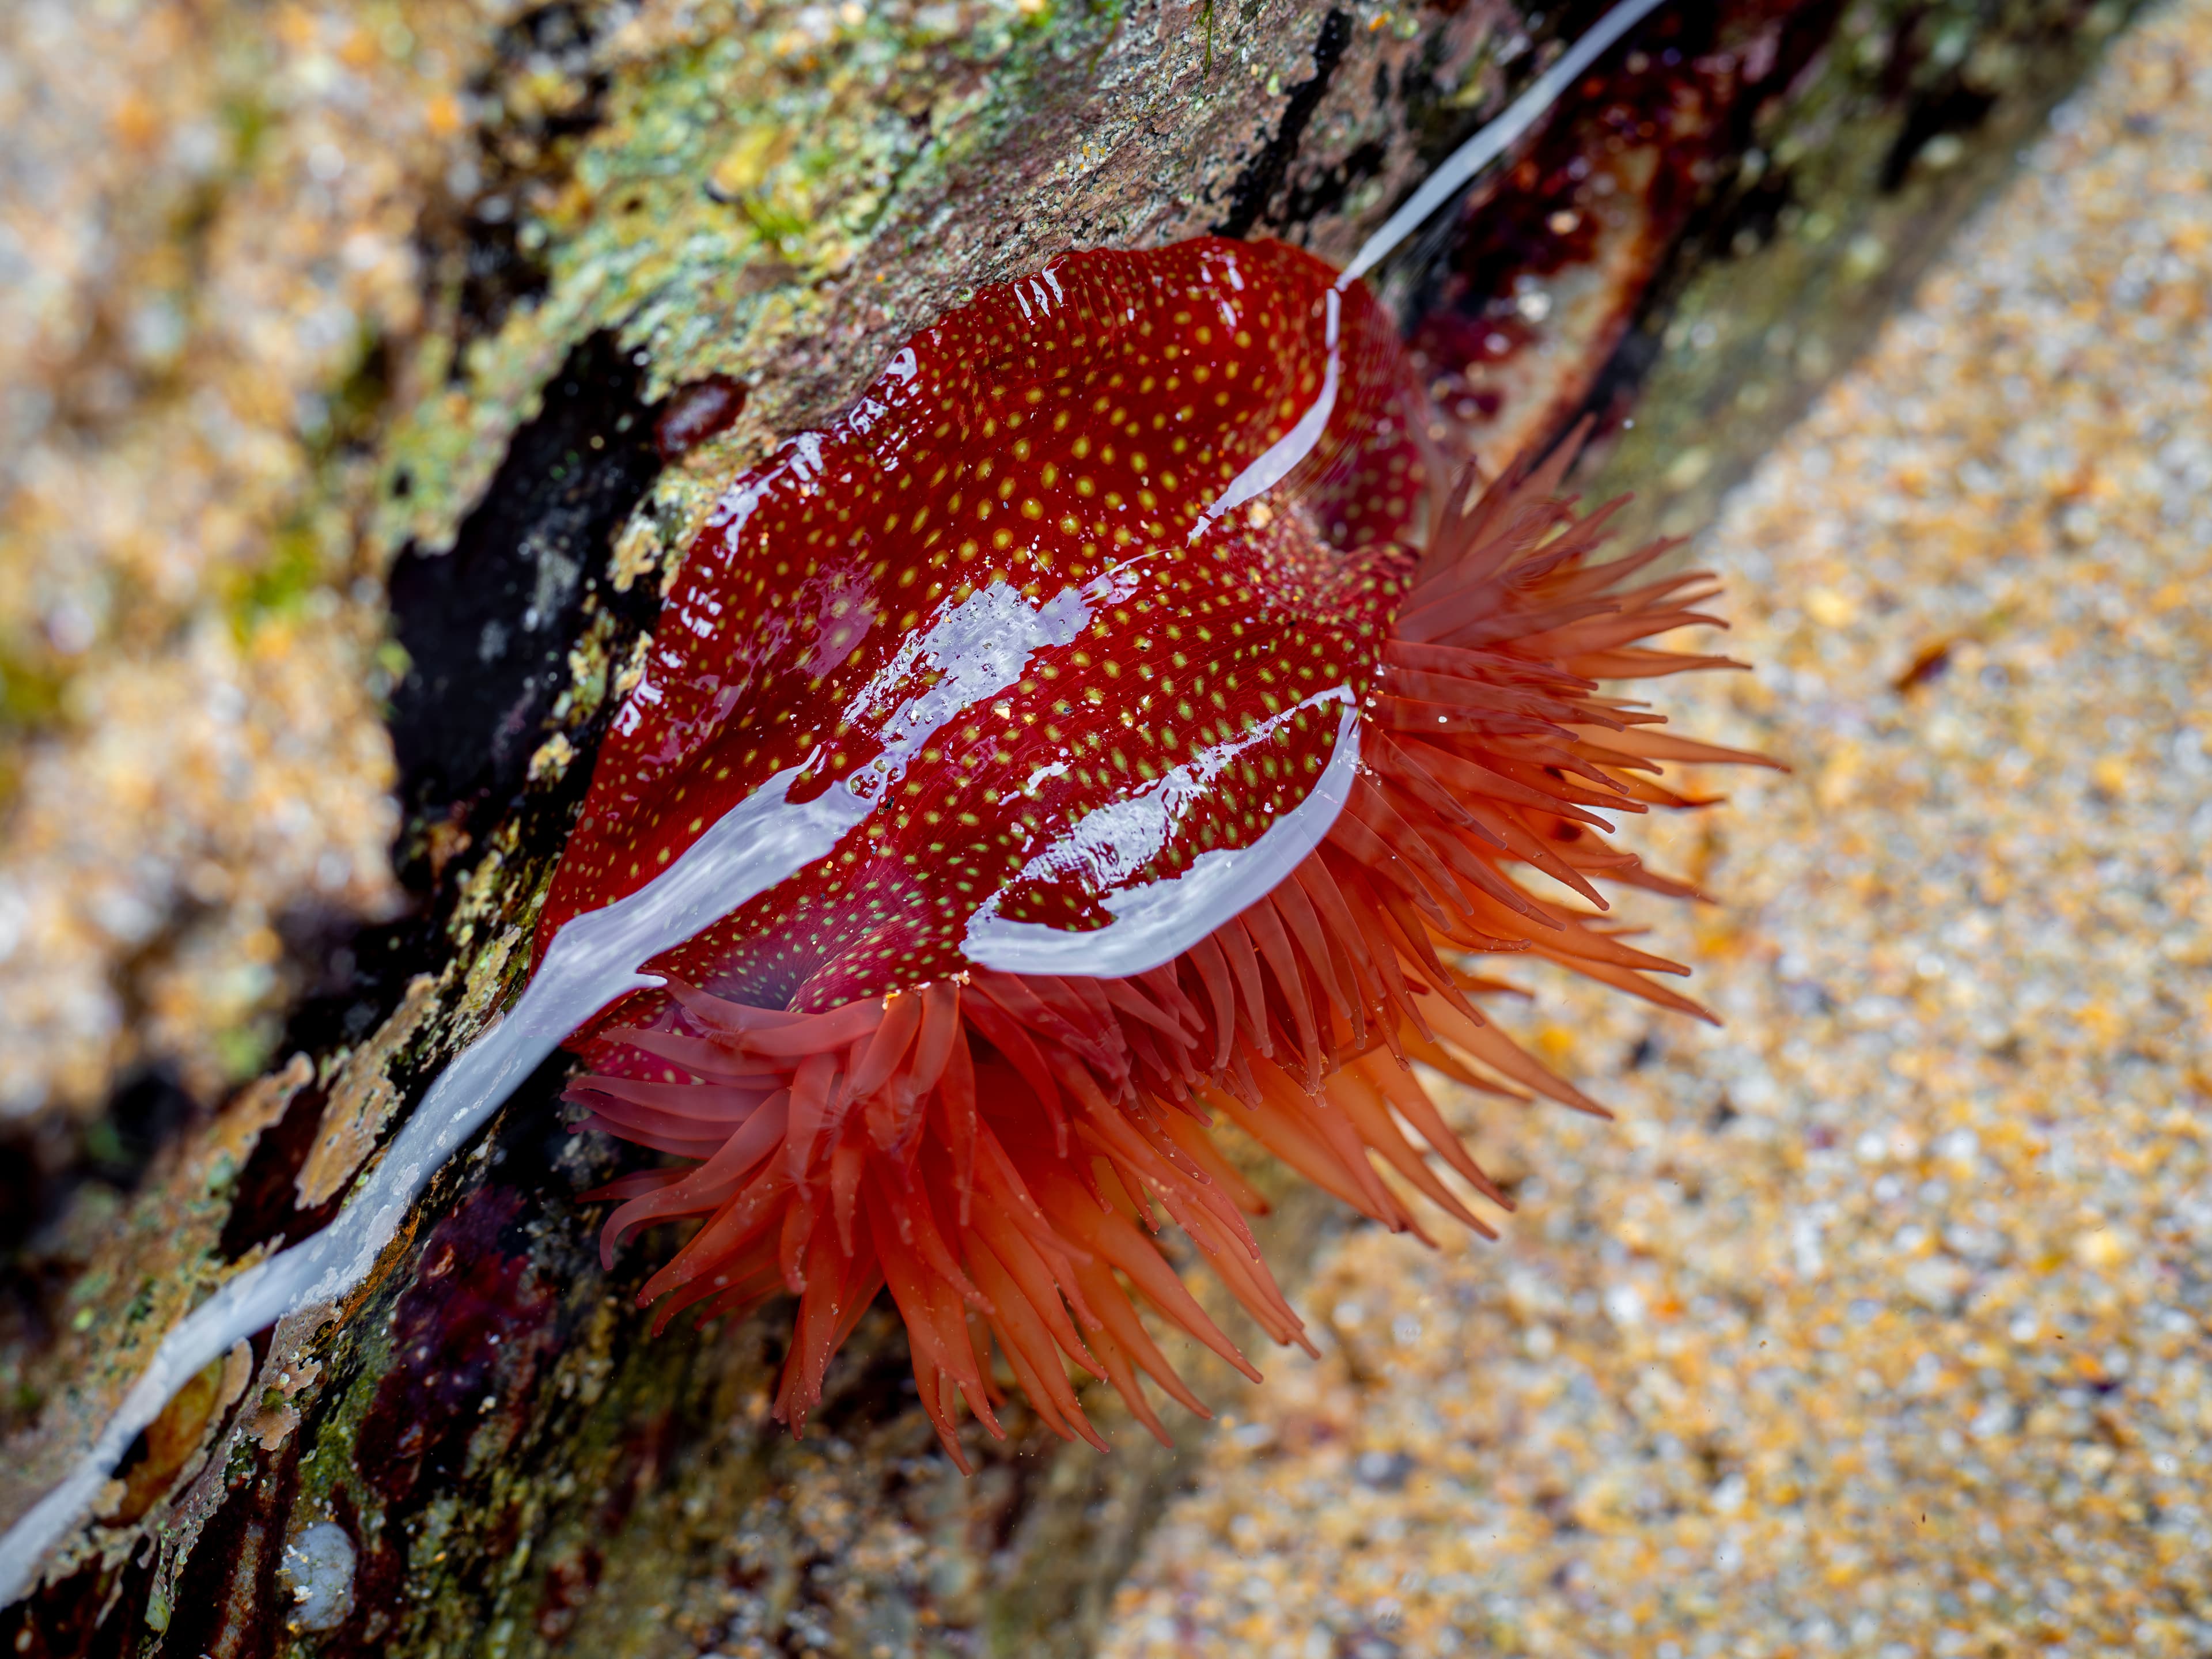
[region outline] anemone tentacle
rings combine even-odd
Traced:
[[[1362,719],[1360,778],[1325,841],[1286,878],[1168,964],[1133,977],[1103,981],[975,970],[812,1013],[749,1006],[678,981],[650,1026],[601,1030],[569,1097],[589,1109],[580,1123],[696,1163],[612,1182],[603,1249],[652,1224],[697,1218],[701,1226],[643,1289],[663,1323],[685,1307],[712,1318],[787,1292],[797,1299],[793,1342],[773,1409],[796,1431],[820,1401],[827,1364],[878,1288],[887,1285],[908,1327],[920,1399],[957,1462],[960,1407],[999,1434],[991,1351],[1054,1432],[1099,1443],[1069,1372],[1105,1378],[1152,1432],[1166,1438],[1138,1375],[1195,1413],[1206,1411],[1148,1333],[1140,1306],[1256,1378],[1153,1240],[1174,1225],[1269,1339],[1312,1348],[1245,1222],[1264,1206],[1213,1138],[1225,1120],[1298,1173],[1391,1230],[1421,1231],[1389,1174],[1470,1228],[1495,1235],[1439,1176],[1438,1164],[1503,1208],[1512,1205],[1449,1127],[1410,1063],[1500,1096],[1604,1111],[1484,1018],[1476,998],[1506,988],[1464,965],[1483,953],[1533,954],[1674,1011],[1711,1016],[1651,975],[1686,972],[1596,925],[1607,882],[1689,896],[1694,889],[1607,845],[1606,812],[1705,804],[1660,781],[1669,763],[1765,760],[1662,733],[1659,717],[1604,684],[1730,664],[1641,642],[1712,618],[1698,609],[1716,590],[1695,573],[1631,583],[1668,544],[1596,562],[1609,509],[1584,516],[1556,495],[1571,444],[1545,465],[1451,494],[1396,614]],[[1522,884],[1534,869],[1581,901],[1570,906]]]

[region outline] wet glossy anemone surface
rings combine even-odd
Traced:
[[[1304,795],[1333,753],[1348,699],[1373,681],[1423,483],[1400,408],[1400,355],[1389,325],[1360,291],[1344,297],[1340,349],[1325,350],[1334,271],[1288,246],[1201,239],[1153,254],[1081,253],[981,297],[910,343],[855,409],[733,485],[686,558],[643,681],[617,721],[540,930],[643,885],[733,805],[790,768],[794,803],[840,786],[878,805],[829,858],[775,885],[665,958],[678,973],[750,1004],[821,1010],[963,969],[963,937],[987,899],[994,917],[1081,929],[1107,926],[1099,892],[1182,872],[1206,852],[1243,848]],[[1210,516],[1230,484],[1285,438],[1320,399],[1330,405],[1325,429],[1279,490],[1301,506],[1278,513],[1266,501]]]
[[[1148,1307],[1255,1376],[1153,1242],[1172,1224],[1273,1339],[1305,1340],[1245,1225],[1260,1202],[1213,1139],[1224,1119],[1302,1174],[1394,1230],[1415,1226],[1384,1170],[1479,1228],[1429,1159],[1504,1201],[1428,1101],[1411,1060],[1476,1087],[1598,1109],[1484,1019],[1472,955],[1532,951],[1669,1007],[1698,1011],[1650,975],[1680,971],[1606,931],[1601,883],[1688,891],[1605,845],[1606,812],[1689,804],[1657,778],[1664,762],[1751,758],[1660,733],[1657,717],[1601,684],[1717,664],[1641,643],[1701,617],[1698,576],[1635,580],[1665,549],[1601,562],[1601,521],[1555,499],[1560,466],[1437,489],[1416,440],[1420,410],[1393,331],[1361,289],[1293,248],[1203,239],[1149,253],[1079,253],[981,295],[911,342],[856,407],[733,483],[685,561],[643,678],[617,720],[540,927],[541,951],[565,921],[644,890],[740,801],[834,826],[835,844],[650,965],[665,986],[628,997],[575,1040],[594,1067],[570,1090],[596,1127],[686,1161],[616,1182],[605,1243],[662,1219],[700,1224],[643,1295],[710,1317],[787,1291],[799,1299],[777,1414],[799,1427],[858,1316],[887,1285],[908,1326],[921,1397],[956,1459],[961,1404],[995,1431],[993,1350],[1050,1427],[1094,1440],[1070,1373],[1107,1378],[1158,1433],[1138,1373],[1200,1411],[1139,1314]]]

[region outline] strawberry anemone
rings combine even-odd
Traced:
[[[1148,253],[1081,252],[980,296],[912,340],[855,409],[734,483],[685,558],[643,674],[617,719],[538,932],[640,890],[737,803],[765,795],[830,817],[834,842],[648,967],[661,986],[625,997],[571,1042],[592,1064],[568,1091],[594,1127],[683,1161],[613,1182],[603,1248],[656,1222],[698,1224],[640,1300],[713,1318],[788,1292],[797,1307],[774,1413],[797,1432],[821,1398],[826,1366],[882,1288],[904,1318],[921,1401],[956,1462],[961,1406],[996,1434],[1005,1371],[1052,1431],[1099,1443],[1073,1378],[1103,1378],[1164,1438],[1139,1375],[1203,1415],[1140,1310],[1259,1376],[1188,1289],[1160,1239],[1172,1225],[1269,1338],[1311,1348],[1247,1224],[1264,1206],[1217,1138],[1224,1123],[1377,1223],[1419,1232],[1406,1188],[1487,1235],[1437,1168],[1511,1207],[1447,1124],[1410,1063],[1490,1093],[1602,1110],[1485,1018],[1473,957],[1534,954],[1675,1011],[1704,1012],[1653,976],[1685,972],[1604,926],[1601,883],[1690,894],[1607,843],[1607,813],[1697,804],[1659,781],[1666,763],[1756,759],[1662,732],[1660,717],[1604,686],[1723,663],[1643,643],[1695,623],[1712,586],[1695,574],[1638,580],[1666,546],[1601,559],[1605,520],[1556,497],[1565,460],[1436,489],[1396,334],[1364,291],[1294,248],[1203,239]],[[1533,870],[1579,902],[1532,890]]]

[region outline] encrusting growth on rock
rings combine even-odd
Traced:
[[[1431,493],[1411,421],[1419,406],[1386,319],[1321,263],[1285,246],[1200,240],[1146,254],[1080,253],[979,299],[916,339],[854,413],[737,483],[687,562],[647,678],[616,728],[541,931],[632,890],[732,802],[795,768],[794,802],[838,785],[861,804],[838,849],[653,964],[665,988],[633,995],[577,1041],[595,1067],[570,1089],[589,1126],[693,1162],[614,1182],[604,1247],[660,1220],[701,1223],[641,1297],[710,1318],[790,1292],[796,1328],[774,1410],[796,1431],[819,1401],[830,1358],[886,1285],[907,1324],[921,1400],[956,1462],[960,1405],[997,1433],[993,1346],[1048,1426],[1094,1442],[1070,1368],[1106,1379],[1164,1437],[1137,1374],[1203,1413],[1139,1317],[1146,1306],[1256,1378],[1153,1241],[1171,1223],[1271,1338],[1306,1344],[1245,1223],[1261,1205],[1212,1139],[1225,1119],[1313,1182],[1392,1230],[1419,1230],[1383,1170],[1482,1231],[1429,1160],[1508,1204],[1447,1127],[1407,1061],[1494,1093],[1601,1110],[1483,1018],[1470,956],[1528,951],[1680,1012],[1704,1012],[1651,975],[1684,972],[1602,925],[1601,881],[1690,894],[1606,843],[1603,812],[1698,804],[1660,781],[1664,763],[1759,759],[1663,733],[1659,717],[1600,686],[1724,663],[1643,643],[1706,617],[1699,575],[1637,580],[1667,545],[1601,561],[1605,512],[1583,517],[1556,495],[1572,442],[1540,467]],[[1020,951],[1091,942],[1097,967],[1063,953],[1040,972]],[[1531,867],[1584,902],[1547,902],[1522,884]],[[1334,814],[1299,813],[1336,780]],[[952,626],[981,604],[990,630]]]

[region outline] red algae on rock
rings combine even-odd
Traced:
[[[653,1221],[702,1219],[642,1297],[712,1317],[787,1290],[799,1304],[775,1412],[797,1430],[819,1399],[826,1364],[885,1285],[906,1321],[921,1400],[956,1461],[960,1402],[995,1432],[993,1344],[1048,1425],[1093,1441],[1069,1368],[1107,1378],[1157,1434],[1137,1373],[1201,1412],[1139,1316],[1142,1304],[1256,1377],[1148,1237],[1172,1221],[1271,1338],[1305,1343],[1243,1220],[1259,1203],[1212,1139],[1224,1117],[1300,1173],[1393,1230],[1416,1226],[1376,1163],[1476,1228],[1428,1158],[1504,1202],[1429,1102],[1408,1060],[1495,1092],[1600,1109],[1482,1018],[1467,955],[1530,951],[1671,1008],[1702,1012],[1650,975],[1683,971],[1521,884],[1528,866],[1601,911],[1599,881],[1687,892],[1606,845],[1601,811],[1689,804],[1656,781],[1662,762],[1755,759],[1660,733],[1657,717],[1599,685],[1718,664],[1640,643],[1692,623],[1710,587],[1694,574],[1631,583],[1665,545],[1596,563],[1603,521],[1554,498],[1571,446],[1488,487],[1437,488],[1414,436],[1422,410],[1392,325],[1361,288],[1290,246],[1202,239],[1148,252],[1078,252],[981,295],[913,340],[852,411],[736,482],[685,560],[645,676],[617,720],[538,930],[541,953],[566,921],[639,892],[740,801],[765,794],[836,808],[836,845],[647,965],[665,984],[628,997],[573,1040],[595,1068],[570,1090],[592,1126],[692,1163],[616,1182],[605,1247]]]

